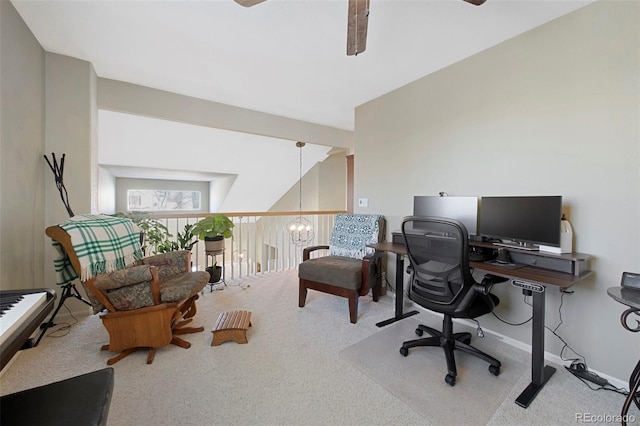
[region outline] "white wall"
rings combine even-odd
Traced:
[[[639,23],[640,3],[600,1],[419,80],[357,108],[355,132],[355,198],[369,197],[369,208],[358,211],[383,213],[387,218],[389,232],[399,229],[402,217],[411,214],[413,195],[436,195],[440,190],[452,195],[562,195],[568,217],[574,228],[574,251],[593,254],[592,268],[596,273],[572,290],[576,293],[565,296],[562,311],[564,322],[559,332],[575,350],[586,357],[590,367],[624,380],[638,360],[640,337],[623,330],[618,321],[624,307],[606,296],[606,288],[618,285],[622,271],[640,271],[640,102],[640,38]],[[496,313],[515,322],[527,319],[531,309],[522,302],[522,294],[506,286],[493,288],[502,301]],[[481,321],[488,328],[529,344],[530,327],[509,327],[486,315]],[[551,287],[547,297],[547,326],[555,327],[559,321],[560,292]],[[561,343],[548,332],[546,350],[559,355]]]
[[[108,171],[101,167],[99,167],[99,184],[98,195],[99,199],[98,204],[98,212],[104,214],[114,214],[117,212],[116,207],[116,177]]]

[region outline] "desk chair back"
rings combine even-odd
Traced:
[[[489,362],[489,371],[496,376],[500,373],[500,361],[470,345],[472,335],[468,332],[454,333],[452,318],[468,318],[472,319],[490,312],[500,302],[497,297],[489,293],[491,282],[486,276],[482,284],[475,282],[469,267],[467,231],[462,223],[456,220],[434,217],[411,216],[404,219],[402,225],[402,232],[405,239],[411,270],[410,298],[420,305],[430,310],[443,314],[442,330],[438,330],[420,323],[415,332],[419,336],[426,332],[430,337],[405,341],[400,349],[402,355],[407,356],[410,348],[422,346],[438,346],[444,349],[448,372],[444,381],[451,386],[455,385],[457,372],[454,350],[460,350]]]
[[[457,220],[434,217],[411,216],[404,219],[402,225],[402,231],[405,241],[412,271],[409,297],[417,303],[431,310],[457,317],[474,318],[490,311],[494,305],[491,297],[476,291],[478,286],[471,273],[468,257],[468,234],[463,224]],[[481,304],[474,303],[478,297],[485,299]]]

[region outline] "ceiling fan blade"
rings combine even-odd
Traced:
[[[370,0],[349,0],[348,7],[347,49],[347,56],[356,55],[365,51],[366,47],[367,28],[368,22]]]
[[[463,0],[471,4],[478,6],[482,5],[486,0]]]
[[[266,0],[235,0],[235,2],[242,6],[247,7],[251,7],[264,1]]]

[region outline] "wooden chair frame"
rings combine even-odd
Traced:
[[[118,311],[110,301],[105,293],[95,286],[93,278],[84,282],[85,287],[103,304],[106,310],[100,313],[100,317],[110,336],[109,342],[100,349],[119,353],[107,361],[108,366],[113,364],[139,349],[148,349],[147,364],[153,363],[156,349],[173,344],[183,348],[188,348],[192,345],[178,336],[180,335],[204,331],[204,327],[186,327],[192,320],[197,311],[195,302],[198,298],[197,294],[178,302],[168,303],[162,303],[160,299],[160,290],[158,272],[156,266],[149,266],[152,276],[151,289],[154,305],[138,309],[123,311]],[[74,249],[69,235],[60,226],[51,226],[45,230],[46,235],[61,244],[68,256],[75,270],[80,271],[80,263]],[[187,256],[187,264],[185,270],[190,270],[190,256]]]
[[[301,278],[299,280],[299,307],[304,307],[306,302],[307,290],[310,289],[346,298],[348,299],[350,322],[354,324],[357,322],[358,312],[358,298],[367,294],[371,288],[374,303],[378,301],[381,293],[381,278],[379,273],[381,265],[382,252],[375,252],[362,258],[362,284],[360,288],[354,290],[336,286],[330,284],[312,281]],[[319,245],[305,248],[303,251],[303,262],[310,259],[311,252],[322,249],[329,250],[329,245]],[[371,280],[375,282],[371,286]]]

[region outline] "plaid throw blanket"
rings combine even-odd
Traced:
[[[130,219],[99,215],[84,214],[75,216],[58,225],[70,235],[72,244],[77,255],[81,266],[81,281],[85,281],[94,276],[130,266],[143,257],[139,240],[139,229]],[[72,266],[68,257],[60,244],[54,241],[53,245],[56,250],[54,261],[58,286],[68,283],[79,277]]]

